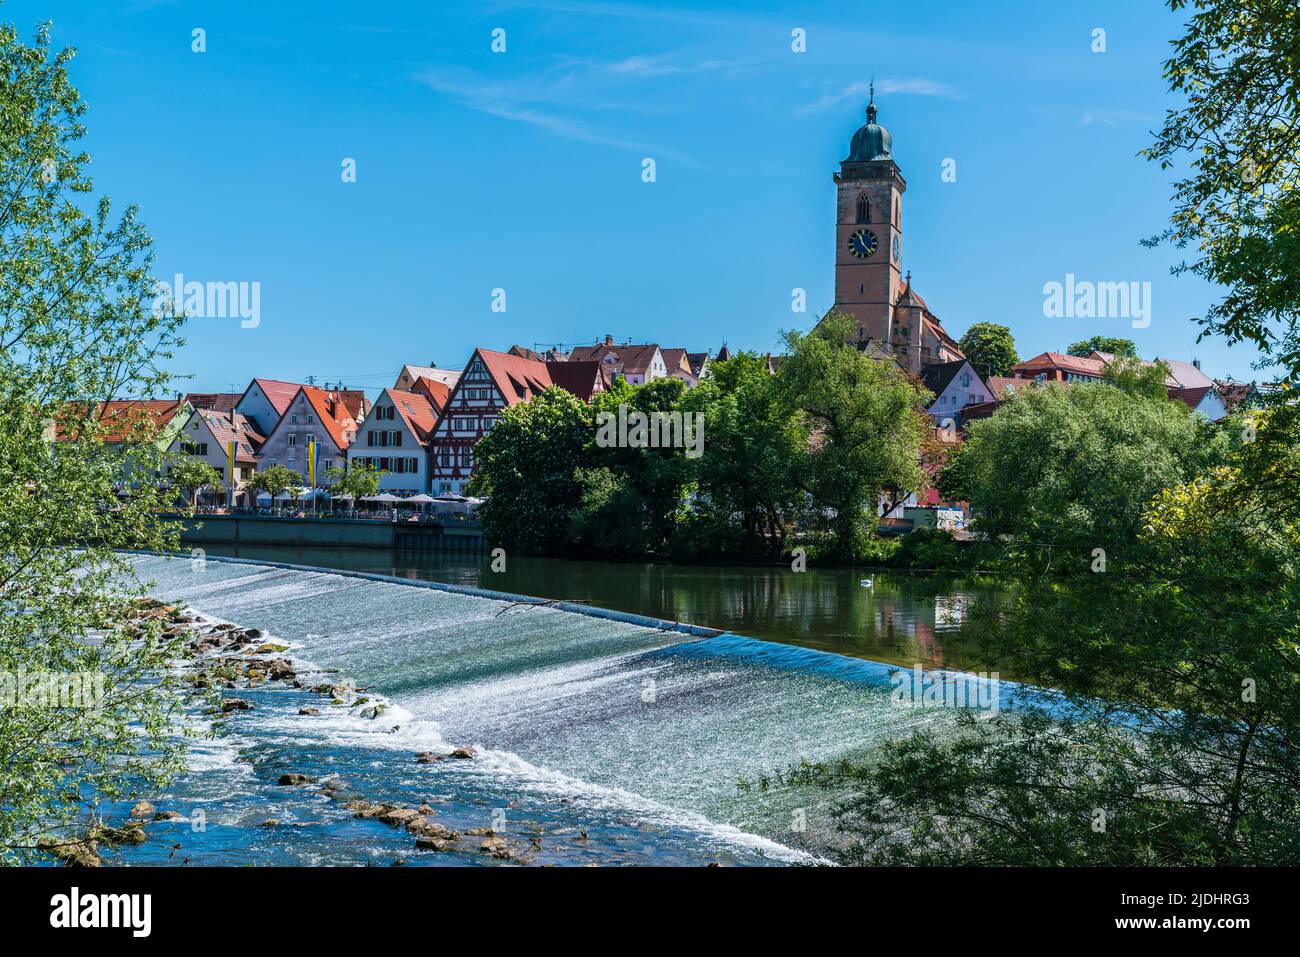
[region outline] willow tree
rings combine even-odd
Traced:
[[[161,621],[133,622],[144,587],[115,549],[174,547],[176,531],[156,518],[163,499],[156,476],[163,463],[156,422],[123,414],[104,403],[113,397],[160,395],[168,378],[161,367],[175,345],[177,319],[154,314],[150,240],[132,207],[116,216],[108,199],[94,197],[81,144],[85,108],[66,71],[74,51],[51,49],[47,26],[25,44],[11,25],[0,26],[0,356],[0,689],[0,862],[27,860],[68,836],[105,802],[148,791],[178,767],[180,699],[163,675],[176,650]],[[67,698],[46,695],[52,681],[60,688],[90,687],[94,693]]]

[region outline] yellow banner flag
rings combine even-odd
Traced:
[[[307,452],[309,475],[309,486],[314,489],[316,485],[316,443],[314,439],[308,442]]]

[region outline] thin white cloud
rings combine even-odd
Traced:
[[[1149,114],[1131,110],[1121,109],[1097,109],[1085,113],[1081,120],[1081,125],[1091,125],[1098,124],[1108,126],[1114,126],[1124,123],[1150,123],[1154,121],[1154,117]]]
[[[547,83],[535,78],[513,82],[487,81],[467,72],[427,71],[414,76],[418,82],[472,110],[501,119],[537,127],[562,138],[668,158],[687,163],[693,162],[685,154],[602,126],[571,114],[583,105],[590,107],[572,87],[569,76]]]
[[[926,96],[957,100],[964,99],[964,95],[947,84],[935,80],[923,78],[883,79],[875,82],[876,93]],[[871,80],[855,81],[838,90],[825,94],[815,101],[795,111],[800,114],[819,112],[832,108],[848,100],[865,100],[869,94]]]

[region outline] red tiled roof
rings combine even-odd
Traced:
[[[424,394],[388,388],[384,390],[409,430],[421,445],[426,445],[428,434],[434,429],[437,419],[437,412]]]
[[[1059,369],[1068,372],[1102,378],[1105,360],[1072,356],[1048,351],[1025,361],[1013,367],[1013,372],[1027,372],[1026,378],[1031,378],[1039,372],[1048,369]]]
[[[1213,386],[1209,387],[1187,388],[1175,388],[1171,387],[1167,389],[1170,399],[1176,399],[1181,401],[1194,411],[1207,394],[1212,391]]]
[[[1005,400],[999,399],[994,401],[968,405],[961,409],[959,414],[963,423],[975,419],[981,419],[990,417],[1004,404]]]
[[[628,346],[620,348],[617,352],[625,373],[642,374],[648,369],[658,348],[655,344],[639,346]]]
[[[644,374],[651,362],[658,346],[654,344],[634,345],[629,344],[615,345],[601,343],[593,346],[575,347],[570,356],[570,361],[602,360],[608,355],[612,355],[617,359],[621,372],[633,374]]]
[[[242,397],[242,393],[189,393],[184,398],[196,409],[204,409],[222,412],[231,412]]]
[[[435,413],[439,413],[446,407],[451,391],[450,387],[443,382],[419,375],[415,380],[412,391],[422,395],[431,405]]]
[[[563,362],[547,362],[546,366],[555,385],[573,394],[585,402],[590,402],[594,394],[604,389],[606,377],[602,362],[595,360],[572,360]]]
[[[230,441],[236,442],[236,461],[256,464],[255,454],[265,438],[255,431],[249,421],[242,414],[231,412],[227,413],[200,409],[195,413],[203,418],[216,441],[223,451],[228,448]]]
[[[252,382],[258,385],[279,416],[283,415],[296,395],[299,389],[304,387],[302,384],[268,379],[256,378]]]
[[[990,376],[984,381],[997,400],[1003,398],[1006,390],[1014,392],[1021,388],[1032,386],[1036,384],[1035,379],[1017,378],[998,376]]]
[[[322,389],[317,387],[304,385],[300,388],[322,424],[326,429],[337,448],[341,451],[345,451],[356,434],[359,411],[364,404],[364,396],[356,392],[339,393]],[[351,438],[344,438],[344,432],[350,433]],[[354,407],[358,409],[358,415],[351,412]],[[362,400],[357,403],[358,395]]]
[[[554,384],[546,363],[508,354],[480,348],[475,351],[494,381],[497,388],[510,406],[532,398]]]
[[[1214,384],[1217,392],[1226,405],[1231,408],[1249,399],[1255,390],[1254,382],[1239,382],[1232,380],[1215,380]]]
[[[138,427],[151,434],[161,432],[178,412],[182,403],[176,399],[164,400],[116,399],[96,403],[92,417],[100,423],[99,440],[106,442],[122,442],[131,437]],[[78,436],[66,432],[64,424],[55,422],[55,441],[68,441]],[[85,409],[84,403],[68,403],[73,425],[77,423]]]
[[[694,375],[685,349],[673,348],[665,348],[660,350],[665,364],[670,375],[679,372],[685,372]]]

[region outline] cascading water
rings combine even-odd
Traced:
[[[228,735],[198,743],[190,772],[161,803],[186,815],[144,846],[123,851],[129,861],[152,862],[180,857],[195,863],[477,863],[475,856],[415,851],[410,836],[371,821],[361,821],[317,790],[277,787],[275,778],[289,771],[342,779],[353,792],[374,799],[432,803],[444,825],[463,829],[492,827],[530,845],[538,863],[776,863],[805,859],[828,839],[830,798],[813,789],[742,787],[801,760],[822,761],[859,754],[919,723],[947,719],[947,714],[892,706],[886,666],[729,635],[704,638],[560,610],[342,574],[247,564],[138,556],[137,571],[159,597],[183,600],[198,612],[266,631],[285,644],[299,669],[319,668],[329,682],[346,675],[386,707],[378,717],[283,686],[234,691],[255,705],[234,717]],[[415,753],[474,746],[475,759],[416,764]],[[317,704],[320,714],[298,714],[304,704]]]

